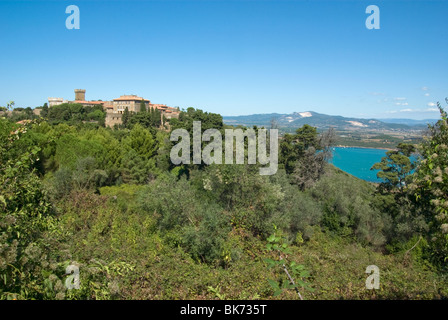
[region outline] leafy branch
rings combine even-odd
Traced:
[[[291,254],[291,250],[284,241],[285,240],[282,236],[278,236],[274,233],[267,239],[268,243],[266,246],[266,251],[273,251],[279,257],[278,260],[268,259],[263,260],[268,264],[268,268],[281,268],[287,276],[289,281],[287,281],[280,283],[274,280],[268,279],[269,283],[274,290],[274,296],[280,295],[284,289],[294,289],[297,293],[300,299],[303,300],[303,297],[298,288],[300,286],[311,291],[312,289],[307,286],[309,285],[302,280],[304,278],[309,277],[309,273],[304,266],[293,261],[289,262],[287,259],[289,254]],[[277,231],[276,227],[274,226],[276,231]]]

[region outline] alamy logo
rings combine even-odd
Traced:
[[[369,265],[366,269],[365,273],[370,274],[366,280],[366,288],[370,290],[373,289],[379,289],[380,281],[379,272],[379,268],[375,265]]]
[[[74,5],[69,5],[71,6],[67,6],[66,10],[66,14],[70,14],[71,15],[67,17],[66,22],[66,28],[70,30],[73,29],[80,29],[80,11],[78,6]]]
[[[258,129],[257,135],[254,129],[248,129],[244,131],[241,129],[225,129],[225,164],[234,164],[234,150],[235,152],[235,164],[245,164],[245,138],[247,138],[247,144],[248,148],[247,153],[248,164],[257,164],[257,150],[258,152],[258,163],[262,165],[270,165],[259,169],[260,175],[272,175],[276,173],[278,168],[278,129],[269,129],[269,156],[267,153],[267,129]],[[215,129],[206,129],[202,135],[201,125],[201,121],[193,121],[193,149],[192,164],[201,164],[203,162],[208,165],[213,163],[218,164],[222,164],[223,156],[223,150],[222,136],[219,130]],[[171,162],[176,165],[181,164],[190,164],[191,160],[190,148],[191,148],[189,132],[185,129],[176,129],[171,133],[170,140],[176,142],[182,140],[173,147],[170,153]],[[202,142],[209,142],[202,151]]]
[[[365,22],[366,28],[370,30],[375,29],[380,29],[380,10],[378,6],[374,5],[369,5],[366,9],[366,14],[370,14],[367,18]]]
[[[80,284],[79,267],[73,264],[66,267],[66,275],[70,275],[68,276],[65,282],[65,285],[68,290],[75,289],[80,289]]]

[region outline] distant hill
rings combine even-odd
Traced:
[[[430,123],[431,124],[437,123],[438,119],[426,119],[422,120],[406,119],[399,119],[389,118],[391,119],[385,118],[387,119],[377,119],[383,122],[388,123],[403,124],[411,126],[419,125],[423,125],[425,126]]]
[[[297,128],[307,124],[322,129],[326,129],[332,127],[339,131],[382,131],[386,130],[391,131],[410,131],[421,130],[427,127],[425,120],[420,121],[416,120],[402,119],[397,119],[398,121],[394,122],[395,119],[386,119],[382,120],[374,119],[348,118],[350,117],[336,116],[323,114],[311,111],[304,112],[295,112],[291,114],[281,114],[277,113],[245,115],[239,116],[223,116],[224,123],[230,125],[242,125],[250,127],[254,125],[267,127],[271,127],[271,122],[274,118],[279,128]]]

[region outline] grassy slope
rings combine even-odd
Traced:
[[[120,187],[108,187],[101,190],[102,195],[84,194],[59,204],[65,230],[70,237],[69,251],[73,253],[72,258],[78,260],[104,259],[128,262],[135,270],[118,277],[120,292],[117,299],[273,299],[273,292],[267,280],[285,281],[286,277],[282,270],[268,269],[264,257],[276,258],[264,250],[266,242],[254,237],[243,229],[233,229],[228,235],[225,246],[238,253],[223,265],[217,266],[194,261],[173,239],[176,235],[164,234],[158,230],[153,214],[133,211],[129,206],[140,187],[124,185]],[[307,279],[314,291],[302,291],[306,299],[410,299],[439,298],[448,296],[448,284],[442,282],[434,273],[404,254],[386,255],[355,243],[350,237],[344,238],[325,232],[315,225],[308,240],[290,245],[293,252],[288,259],[304,264],[312,276]],[[366,290],[366,266],[373,264],[380,268],[380,290]],[[355,178],[335,168],[328,174],[343,183]],[[290,289],[274,299],[297,299],[296,293]]]

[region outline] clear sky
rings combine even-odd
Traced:
[[[110,100],[124,94],[136,94],[152,101],[182,108],[193,107],[226,115],[240,115],[257,113],[314,111],[334,115],[361,117],[426,119],[439,117],[434,104],[448,96],[448,1],[415,0],[291,1],[190,1],[62,1],[0,1],[0,106],[13,99],[18,107],[41,106],[50,96],[73,100],[75,88],[86,89],[87,100]],[[376,4],[380,10],[380,30],[368,30],[365,25],[367,5]],[[80,30],[68,30],[65,25],[68,15],[64,10],[72,3],[80,8]]]

